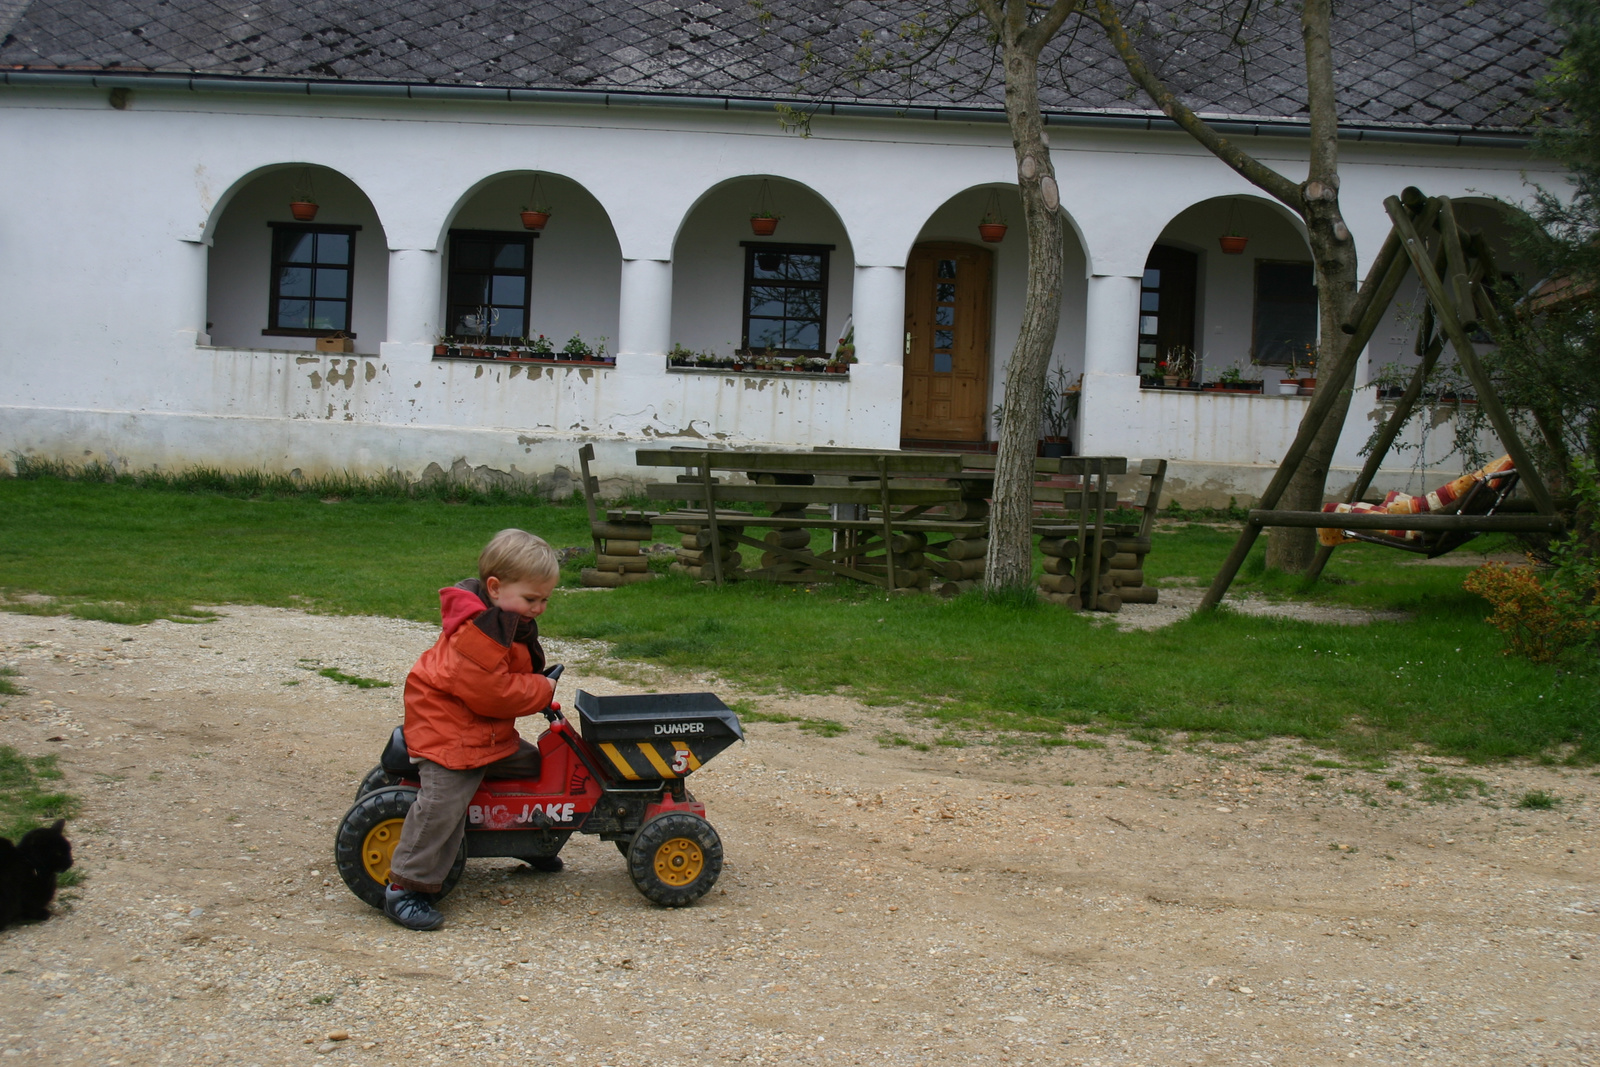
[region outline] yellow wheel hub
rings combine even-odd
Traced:
[[[362,858],[365,870],[374,881],[387,884],[389,878],[392,856],[399,841],[404,821],[402,817],[381,822],[370,830],[363,843]]]
[[[687,838],[675,838],[665,842],[658,848],[654,860],[654,869],[657,876],[668,885],[679,887],[691,884],[704,870],[704,857],[701,849],[697,843]]]

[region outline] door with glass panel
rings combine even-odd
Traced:
[[[922,243],[913,248],[907,268],[906,334],[901,437],[908,439],[973,443],[985,439],[990,360],[991,254],[980,247],[952,242]]]

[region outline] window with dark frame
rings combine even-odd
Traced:
[[[1252,359],[1256,364],[1287,366],[1293,363],[1304,365],[1318,343],[1318,306],[1313,263],[1306,262],[1258,260],[1256,264]]]
[[[265,335],[322,337],[339,331],[354,338],[351,328],[352,288],[355,238],[360,226],[346,226],[269,223],[273,232],[268,324]]]
[[[745,349],[759,353],[769,348],[784,356],[820,356],[827,353],[826,329],[828,265],[832,245],[801,245],[743,242],[746,252],[742,333]]]
[[[1167,360],[1178,349],[1195,352],[1195,313],[1199,257],[1196,253],[1173,246],[1156,244],[1149,255],[1141,279],[1137,358],[1137,373],[1148,376],[1157,374],[1158,361]]]
[[[447,332],[451,337],[509,340],[528,336],[533,241],[537,234],[502,231],[451,230],[450,235],[450,259],[448,285]]]

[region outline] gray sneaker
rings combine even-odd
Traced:
[[[398,924],[409,929],[423,931],[436,929],[443,925],[444,917],[433,905],[430,894],[407,890],[390,884],[385,891],[384,914]]]

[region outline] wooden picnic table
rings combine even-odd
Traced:
[[[848,578],[896,590],[919,588],[951,593],[974,587],[981,579],[988,546],[988,499],[993,494],[993,455],[827,448],[810,451],[689,447],[639,449],[635,458],[640,467],[682,468],[673,480],[647,486],[647,496],[676,506],[660,512],[611,510],[601,522],[594,500],[599,485],[587,470],[593,447],[587,445],[579,452],[598,562],[594,585],[648,580],[643,563],[617,556],[615,548],[636,552],[638,540],[650,526],[672,526],[681,535],[674,568],[719,584],[732,578],[806,582]],[[1107,479],[1128,473],[1127,459],[1120,457],[1067,457],[1036,460],[1035,502],[1068,513],[1060,518],[1041,517],[1033,524],[1048,557],[1042,585],[1048,597],[1074,606],[1117,610],[1114,597],[1102,605],[1102,594],[1123,583],[1142,584],[1142,557],[1149,547],[1148,529],[1106,523],[1107,511],[1120,505]],[[1152,477],[1152,490],[1134,503],[1148,505],[1144,526],[1152,522],[1166,461],[1145,461],[1139,472]],[[762,550],[760,567],[744,567],[740,546]],[[812,531],[832,531],[832,548],[812,548]],[[1069,575],[1100,574],[1086,587]],[[736,505],[766,506],[766,514]],[[747,531],[767,530],[759,540]]]

